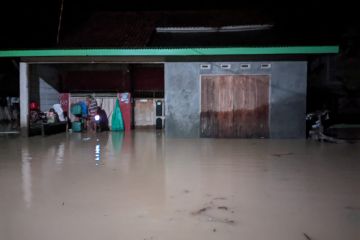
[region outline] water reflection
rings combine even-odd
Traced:
[[[118,153],[120,153],[122,149],[124,134],[123,132],[113,132],[111,133],[112,137],[112,141],[113,149],[115,154]]]
[[[96,165],[97,167],[100,163],[101,157],[101,150],[100,146],[99,139],[97,139],[97,144],[95,146],[95,157]]]
[[[65,145],[66,144],[62,143],[58,146],[56,153],[56,157],[55,162],[57,166],[57,170],[61,170],[63,166],[64,158],[64,153]]]
[[[23,198],[27,208],[31,208],[32,198],[32,185],[31,166],[31,162],[32,158],[29,153],[29,151],[27,145],[23,146],[21,154],[22,162],[21,168],[22,172],[22,182]]]

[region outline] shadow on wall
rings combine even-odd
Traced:
[[[306,138],[306,98],[305,94],[294,93],[290,96],[282,97],[278,97],[275,101],[271,103],[270,108],[270,138]],[[297,110],[293,111],[295,107]]]

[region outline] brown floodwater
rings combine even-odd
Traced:
[[[360,240],[360,144],[337,144],[321,143],[304,140],[284,140],[206,139],[167,139],[161,132],[138,130],[128,134],[113,132],[89,135],[77,133],[61,134],[45,137],[24,138],[13,136],[0,136],[0,240],[43,240],[84,239],[89,240],[136,239],[140,240],[173,239],[189,239],[302,240],[309,238],[315,240]]]

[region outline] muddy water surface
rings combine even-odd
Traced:
[[[46,137],[23,138],[11,136],[0,136],[0,239],[4,240],[111,239],[241,239],[256,240],[265,239],[284,240],[295,239],[333,240],[337,239],[360,240],[360,144],[322,144],[301,140],[251,140],[229,139],[167,139],[162,134],[151,131],[136,131],[131,134],[105,133],[90,135],[75,133],[66,135],[62,134]]]

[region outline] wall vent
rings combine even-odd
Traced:
[[[249,64],[241,64],[240,67],[242,69],[250,69],[251,65]]]
[[[271,68],[271,64],[261,64],[261,69],[270,69]]]
[[[209,64],[201,64],[200,67],[200,69],[211,69],[211,65]]]
[[[221,68],[224,69],[231,69],[231,64],[221,64]]]

